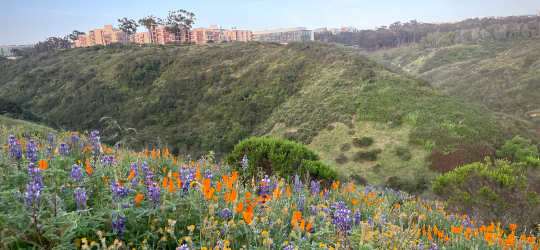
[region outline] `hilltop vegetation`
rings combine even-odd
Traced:
[[[277,136],[309,145],[318,134],[332,123],[340,122],[354,129],[351,120],[377,122],[379,127],[397,129],[404,124],[411,127],[402,143],[416,145],[426,150],[436,149],[442,154],[432,160],[435,171],[442,164],[451,168],[481,159],[495,151],[488,145],[499,144],[518,135],[537,143],[538,139],[535,132],[530,132],[531,124],[516,117],[497,114],[480,105],[465,104],[432,89],[428,81],[403,78],[362,55],[319,42],[292,43],[285,45],[268,43],[248,42],[193,46],[140,46],[135,45],[123,46],[116,44],[64,50],[0,63],[0,97],[16,100],[24,109],[41,115],[48,124],[58,128],[76,129],[82,131],[96,128],[103,131],[104,141],[112,145],[121,140],[134,148],[147,148],[157,144],[166,146],[175,154],[182,153],[194,156],[204,155],[213,150],[219,158],[232,151],[236,143],[251,136],[264,137],[278,124],[284,124],[286,132]],[[463,151],[473,155],[453,161],[448,160]],[[487,145],[485,150],[469,150],[468,145]],[[372,152],[360,156],[373,158],[377,153]],[[102,117],[113,117],[108,123],[102,122]],[[318,148],[315,153],[322,155],[324,148]],[[136,134],[125,128],[136,128]],[[362,160],[357,164],[369,164]]]
[[[435,88],[446,94],[456,97],[466,102],[475,102],[483,104],[495,111],[516,115],[533,123],[535,128],[540,126],[539,112],[540,107],[538,86],[540,82],[540,39],[534,38],[527,39],[519,38],[505,39],[496,42],[460,44],[430,48],[417,45],[406,48],[379,52],[369,56],[373,59],[389,66],[396,71],[429,80]]]

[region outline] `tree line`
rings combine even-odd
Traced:
[[[369,29],[359,30],[355,32],[342,32],[335,35],[331,32],[315,33],[315,40],[340,43],[351,46],[355,45],[365,50],[372,51],[383,49],[395,48],[420,43],[429,47],[466,42],[476,42],[495,41],[501,38],[521,36],[530,37],[538,36],[540,32],[540,16],[526,17],[517,17],[511,16],[503,18],[488,17],[482,18],[472,18],[454,23],[444,23],[440,24],[419,22],[415,20],[403,23],[399,21],[393,23],[389,26],[384,25],[373,29]]]

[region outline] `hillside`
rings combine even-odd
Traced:
[[[250,136],[265,136],[279,124],[285,124],[284,132],[276,136],[304,143],[323,156],[328,164],[336,157],[326,154],[338,145],[321,146],[319,142],[327,140],[334,133],[322,132],[331,124],[342,131],[339,122],[348,126],[347,135],[356,134],[367,137],[365,126],[370,123],[378,131],[389,130],[386,136],[372,133],[375,141],[398,138],[396,144],[415,145],[411,152],[413,162],[426,155],[425,150],[435,149],[442,154],[437,160],[444,163],[457,152],[466,152],[468,156],[450,163],[454,166],[470,163],[493,153],[492,146],[518,135],[538,141],[537,132],[531,132],[532,124],[517,117],[492,112],[482,105],[467,104],[432,89],[427,81],[402,78],[362,55],[319,42],[293,43],[286,45],[250,42],[194,46],[122,46],[116,45],[71,49],[0,63],[0,97],[16,100],[22,107],[42,116],[55,127],[81,131],[95,129],[102,131],[104,141],[112,145],[121,139],[134,148],[146,148],[156,145],[169,147],[174,154],[183,153],[198,157],[213,149],[219,158],[229,152],[235,143]],[[352,173],[353,169],[370,167],[373,162],[360,161],[343,165],[346,173]],[[388,163],[379,181],[391,176],[392,172],[406,163]],[[376,156],[382,161],[394,146],[378,143],[376,148],[383,150]],[[101,121],[103,117],[112,117],[121,128]],[[347,143],[349,139],[339,135],[334,142]],[[486,149],[474,151],[470,147]],[[125,128],[136,128],[135,133]]]
[[[540,104],[539,100],[540,94],[538,87],[540,80],[540,39],[532,38],[530,39],[511,39],[488,43],[472,44],[462,44],[432,48],[426,48],[416,45],[405,48],[378,52],[370,55],[369,57],[392,68],[396,71],[423,78],[431,82],[434,87],[444,93],[458,98],[466,102],[475,102],[483,104],[495,111],[519,116],[534,123],[536,129],[540,126]]]

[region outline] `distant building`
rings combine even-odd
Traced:
[[[316,33],[322,33],[327,32],[327,28],[325,27],[323,28],[319,28],[314,30],[313,32]]]
[[[342,32],[356,32],[357,30],[357,28],[350,26],[348,27],[343,27],[339,30]]]
[[[340,29],[336,28],[331,28],[329,29],[328,30],[328,31],[334,34],[334,35],[340,33],[341,32]]]
[[[304,27],[295,27],[297,28],[280,29],[276,30],[258,31],[253,31],[253,40],[263,42],[272,42],[283,43],[283,44],[295,41],[314,41],[314,34],[312,30],[308,30]]]
[[[148,32],[140,32],[142,33],[137,33],[133,34],[131,38],[131,42],[136,43],[142,44],[145,43],[151,43],[151,39],[150,34],[152,33]]]
[[[253,35],[251,30],[238,30],[234,27],[230,29],[232,30],[226,30],[222,31],[221,38],[220,40],[229,42],[240,41],[244,42],[253,40]]]
[[[129,44],[129,40],[125,32],[119,29],[111,27],[113,25],[105,25],[103,29],[96,29],[90,30],[88,35],[79,35],[78,40],[76,40],[72,47],[86,47],[100,44],[105,46],[109,44],[119,42],[125,45]]]
[[[239,41],[243,41],[243,42],[252,40],[252,30],[239,30],[234,27],[229,30],[224,29],[220,26],[215,25],[211,25],[208,27],[196,28],[190,31],[190,37],[191,41],[197,44],[205,44],[209,40],[213,40],[215,44],[224,41],[230,42]]]
[[[182,43],[190,40],[190,33],[189,29],[180,28],[178,34],[171,33],[167,31],[165,26],[152,25],[151,28],[152,38],[152,42],[154,43],[161,44],[165,44],[169,42],[173,42]]]
[[[13,57],[14,55],[12,51],[12,49],[17,49],[22,50],[26,48],[29,48],[34,47],[34,44],[29,44],[27,45],[1,45],[0,48],[0,56],[5,57]]]

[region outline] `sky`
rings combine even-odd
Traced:
[[[197,19],[193,27],[207,27],[213,23],[228,29],[232,27],[256,31],[296,27],[305,27],[312,29],[324,27],[333,28],[351,26],[361,29],[371,29],[398,21],[405,22],[415,19],[420,22],[441,22],[458,21],[470,18],[493,16],[503,16],[535,14],[540,12],[540,0],[336,0],[290,0],[214,1],[196,0],[192,1],[164,0],[144,1],[140,0],[120,1],[113,0],[73,1],[38,0],[16,1],[0,0],[0,45],[12,45],[33,44],[52,36],[62,37],[76,30],[87,32],[91,29],[102,28],[106,23],[117,27],[119,18],[126,17],[137,20],[149,15],[165,18],[170,10],[183,9],[195,13]],[[143,32],[144,28],[140,27],[138,31]]]

